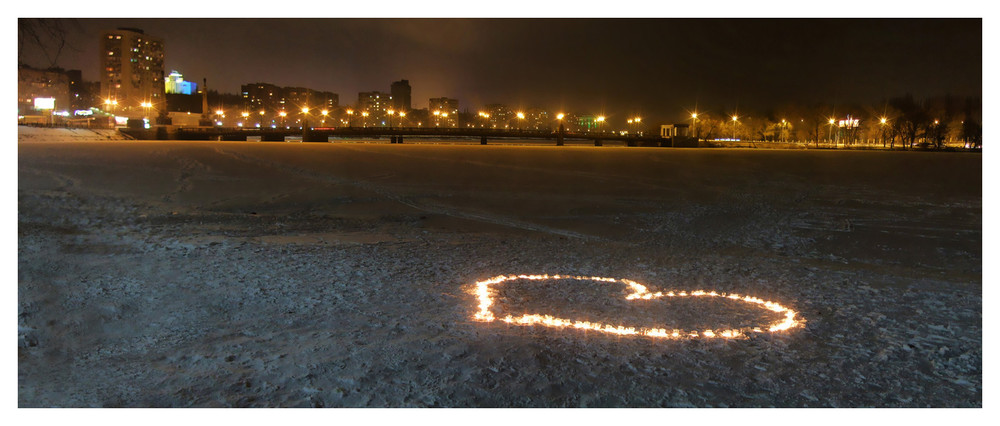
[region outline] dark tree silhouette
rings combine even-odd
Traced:
[[[46,67],[53,68],[58,67],[59,57],[66,48],[73,49],[70,31],[75,30],[82,31],[77,21],[70,19],[32,18],[18,18],[18,65],[31,65],[26,62],[35,57],[44,57]],[[27,55],[36,52],[40,54]]]
[[[890,99],[889,104],[898,112],[899,116],[893,123],[893,130],[899,136],[904,147],[911,147],[915,142],[917,137],[921,135],[921,131],[927,128],[931,121],[927,112],[921,104],[915,101],[912,95],[908,94],[904,96]]]

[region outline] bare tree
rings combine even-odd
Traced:
[[[70,35],[70,29],[81,30],[79,23],[74,20],[46,18],[18,18],[18,65],[26,64],[26,54],[36,52],[41,54],[36,56],[44,57],[48,67],[52,68],[58,65],[59,58],[65,48],[73,48]]]
[[[923,105],[915,101],[912,95],[907,94],[906,96],[890,99],[889,104],[899,113],[899,117],[893,122],[893,129],[895,133],[899,135],[904,147],[909,147],[913,145],[919,135],[921,135],[921,131],[925,130],[932,121]]]

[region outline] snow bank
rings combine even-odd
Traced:
[[[127,137],[116,130],[108,129],[57,128],[49,128],[26,126],[18,126],[18,142],[99,142],[110,141],[131,140]]]

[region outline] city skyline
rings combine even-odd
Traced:
[[[166,40],[165,70],[177,70],[196,83],[207,77],[209,90],[238,94],[241,84],[260,82],[335,92],[346,102],[362,91],[389,91],[390,83],[404,79],[412,85],[413,108],[422,108],[430,98],[445,97],[458,99],[463,108],[477,108],[490,103],[505,103],[514,108],[538,107],[625,116],[639,115],[667,121],[684,119],[685,110],[702,106],[731,109],[772,107],[792,103],[866,104],[909,93],[919,98],[945,95],[978,97],[982,92],[982,28],[980,19],[74,19],[65,21],[69,42],[54,65],[82,70],[85,81],[97,78],[97,33],[119,27],[135,27]],[[43,66],[36,53],[25,49],[18,58],[31,66]]]

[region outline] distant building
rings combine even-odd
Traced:
[[[377,91],[371,92],[359,92],[358,96],[357,109],[355,115],[359,116],[364,124],[370,126],[380,126],[389,124],[386,120],[388,110],[393,109],[393,99],[391,94]]]
[[[672,124],[670,125],[660,125],[660,137],[664,138],[681,137],[685,137],[692,136],[690,130],[690,124]]]
[[[574,124],[575,124],[578,131],[583,131],[585,132],[598,130],[600,123],[597,116],[590,114],[581,115],[575,116]]]
[[[339,103],[339,95],[329,92],[324,92],[302,87],[284,87],[283,92],[285,106],[291,108],[297,112],[305,108],[318,111],[325,110],[331,110],[338,107]]]
[[[188,95],[197,94],[197,84],[189,81],[184,81],[183,75],[175,70],[173,70],[167,77],[165,85],[165,92],[168,94],[181,94]]]
[[[141,29],[120,28],[116,30],[102,32],[100,36],[100,96],[116,114],[131,117],[140,117],[165,112],[164,44],[162,39],[145,34]],[[150,107],[144,107],[143,103],[149,103]]]
[[[552,128],[548,112],[537,108],[529,108],[522,112],[525,114],[521,128],[535,130],[539,130]]]
[[[243,109],[240,114],[247,113],[247,122],[255,126],[287,125],[301,121],[304,114],[308,114],[308,117],[319,117],[322,111],[327,111],[328,115],[333,113],[339,106],[339,94],[300,87],[281,87],[267,83],[253,83],[241,85],[241,95],[243,99]],[[304,113],[303,108],[308,108],[309,112]]]
[[[439,98],[431,98],[429,101],[429,105],[428,109],[431,111],[435,111],[446,112],[450,114],[457,114],[459,110],[459,100],[445,97]]]
[[[516,118],[514,112],[504,104],[495,103],[493,104],[488,104],[484,106],[484,112],[487,116],[487,120],[493,128],[504,128],[509,127],[511,120]]]
[[[70,100],[70,80],[67,74],[61,69],[40,70],[21,65],[18,69],[18,115],[37,115],[50,114],[55,111],[68,111],[72,108]],[[53,99],[53,109],[36,109],[35,98]],[[43,102],[44,106],[48,107],[47,102]]]
[[[394,109],[401,111],[409,111],[412,109],[411,98],[411,88],[407,80],[402,80],[392,83],[390,90]]]
[[[281,87],[266,83],[255,83],[251,84],[246,84],[241,86],[241,94],[243,98],[244,109],[252,113],[256,113],[271,116],[275,115],[279,112],[285,110],[285,100],[284,91]]]
[[[430,119],[433,125],[441,127],[458,127],[459,100],[445,97],[440,98],[433,98],[429,99],[429,110],[431,114]]]
[[[70,97],[69,102],[70,112],[88,110],[93,107],[100,107],[101,105],[99,98],[100,86],[100,82],[93,82],[83,81],[81,70],[67,70],[66,74],[68,78],[69,90]]]

